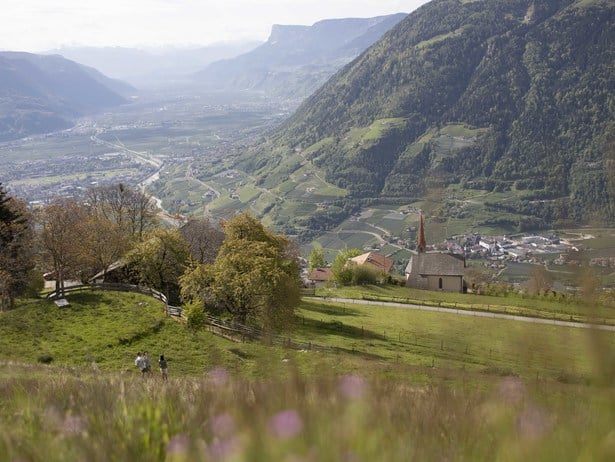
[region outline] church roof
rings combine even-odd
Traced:
[[[418,274],[424,276],[432,275],[439,276],[464,276],[465,258],[460,255],[435,252],[433,253],[421,253],[412,256],[406,268],[406,274]]]

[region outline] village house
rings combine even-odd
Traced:
[[[380,273],[388,274],[393,266],[394,262],[393,260],[388,258],[383,255],[376,252],[371,251],[349,259],[352,262],[360,266],[365,266],[375,270]]]
[[[331,268],[314,268],[310,274],[308,275],[308,279],[310,283],[313,287],[322,287],[326,285],[332,278]]]
[[[465,258],[463,255],[437,252],[426,252],[426,242],[425,238],[423,217],[421,214],[417,242],[417,253],[411,257],[405,271],[407,287],[437,291],[456,292],[460,293],[465,291],[464,275],[465,263]]]

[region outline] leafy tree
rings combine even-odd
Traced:
[[[361,265],[350,265],[351,275],[351,285],[364,285],[375,284],[382,279],[382,274],[373,268]]]
[[[318,246],[313,248],[308,258],[309,264],[309,270],[310,274],[315,268],[320,268],[325,267],[327,263],[325,259],[323,250],[321,246]]]
[[[12,308],[14,304],[14,298],[27,290],[30,280],[33,267],[32,248],[32,228],[30,224],[30,217],[24,203],[8,196],[0,182],[0,297],[2,309]]]
[[[190,254],[188,245],[177,230],[157,229],[146,235],[144,240],[136,245],[132,250],[127,253],[126,258],[128,265],[133,268],[138,278],[143,284],[166,294],[170,302],[175,302],[178,298],[179,278],[184,272],[188,263]]]
[[[359,249],[354,248],[352,249],[346,249],[339,252],[332,264],[331,271],[335,282],[341,284],[351,284],[353,277],[352,264],[349,264],[349,259],[362,254]]]
[[[195,264],[181,279],[183,300],[203,300],[208,308],[217,306],[227,311],[236,322],[253,324],[269,330],[276,330],[288,327],[293,321],[295,308],[300,300],[300,287],[299,268],[296,249],[285,236],[275,234],[268,230],[256,219],[246,214],[241,214],[226,222],[225,227],[226,236],[215,262],[211,265]]]
[[[44,207],[38,217],[40,228],[40,241],[43,251],[43,259],[52,265],[55,274],[56,290],[59,295],[63,297],[65,280],[68,277],[75,277],[79,272],[82,255],[82,245],[87,245],[87,241],[83,241],[83,225],[87,220],[87,211],[73,199],[59,198]]]

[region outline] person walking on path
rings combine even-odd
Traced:
[[[158,362],[160,369],[163,381],[169,380],[168,379],[168,367],[166,359],[165,360],[164,355],[160,355],[159,361]]]

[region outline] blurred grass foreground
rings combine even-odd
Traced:
[[[346,461],[614,461],[615,457],[615,333],[606,330],[558,326],[410,310],[398,307],[358,305],[306,299],[299,308],[292,335],[296,340],[327,345],[328,349],[295,350],[253,341],[236,342],[167,318],[159,302],[138,293],[93,292],[70,296],[70,307],[59,308],[47,300],[23,300],[15,310],[0,313],[0,462],[111,461],[286,461],[293,462]],[[137,350],[169,358],[170,379],[164,382],[157,371],[144,378],[133,363]]]
[[[0,377],[0,461],[300,461],[448,461],[467,460],[586,461],[615,460],[615,406],[613,384],[593,386],[524,380],[510,375],[479,382],[463,376],[434,378],[425,384],[410,384],[398,379],[347,374],[316,379],[305,378],[289,364],[289,376],[267,380],[251,380],[234,377],[223,367],[214,367],[199,378],[173,378],[164,383],[156,377],[144,379],[135,374],[77,370],[43,365],[35,366],[4,363]]]

